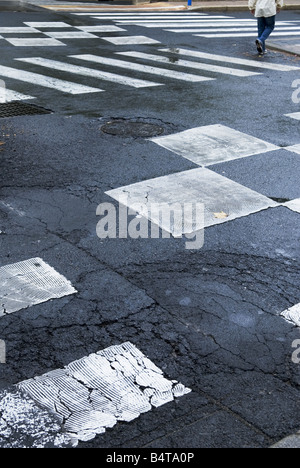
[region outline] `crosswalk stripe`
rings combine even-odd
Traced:
[[[197,19],[197,15],[174,15],[148,16],[145,20],[141,20],[141,17],[137,16],[138,15],[129,16],[123,17],[125,16],[107,16],[99,15],[95,17],[96,19],[109,20],[136,20],[140,21],[157,20],[161,19],[162,21],[167,20],[174,20],[174,19],[178,20],[182,20]],[[229,19],[234,17],[222,16],[213,16],[213,15],[208,18],[217,19]]]
[[[241,37],[257,37],[257,32],[255,33],[235,33],[227,34],[229,33],[209,34],[196,34],[195,36],[199,37],[212,38],[220,38]],[[298,36],[300,35],[300,31],[277,32],[276,31],[272,33],[273,38],[275,36]]]
[[[128,423],[128,430],[131,431],[129,423],[145,413],[190,394],[192,390],[176,380],[171,380],[165,376],[163,371],[134,345],[130,341],[118,345],[114,345],[70,363],[63,368],[54,370],[42,375],[21,382],[13,388],[0,393],[0,426],[5,437],[0,439],[0,446],[20,448],[44,447],[51,444],[56,447],[77,446],[80,441],[88,441],[94,439],[96,435],[105,433],[107,428],[112,428],[119,422]]]
[[[182,28],[203,27],[207,26],[212,27],[216,27],[227,26],[232,27],[237,26],[237,21],[217,20],[212,22],[208,21],[196,21],[192,21],[184,22],[185,21],[177,22],[172,21],[156,22],[141,22],[119,21],[116,23],[123,26],[128,25],[132,25],[144,27],[149,28]],[[256,25],[255,20],[246,20],[238,23],[239,26],[245,26]],[[291,23],[283,22],[276,24],[278,25],[285,26],[289,26]]]
[[[162,76],[185,81],[194,82],[209,81],[215,78],[209,78],[197,75],[189,74],[175,71],[163,68],[159,68],[135,63],[102,57],[89,54],[84,54],[82,55],[73,55],[69,57],[74,58],[112,66],[133,70],[156,75]]]
[[[169,32],[180,33],[201,33],[199,32],[206,33],[210,33],[208,32],[214,33],[221,32],[225,33],[230,32],[248,32],[257,31],[257,27],[258,26],[254,25],[250,27],[246,26],[247,27],[226,27],[228,26],[222,27],[224,26],[217,28],[188,28],[190,29],[184,28],[170,29],[166,30]],[[290,30],[299,30],[299,26],[280,26],[282,27],[277,27],[276,31],[287,31],[287,35],[288,35]]]
[[[161,86],[161,84],[143,80],[128,77],[111,73],[79,66],[70,64],[63,62],[47,59],[40,57],[34,57],[32,58],[25,58],[15,59],[20,61],[48,68],[66,72],[95,78],[112,82],[119,84],[140,88],[154,86]]]
[[[35,97],[16,92],[12,90],[5,88],[0,88],[0,103],[6,103],[14,101],[21,101],[35,99]]]
[[[228,63],[248,66],[252,67],[269,69],[279,71],[295,71],[300,69],[299,67],[274,63],[259,62],[254,60],[244,59],[233,57],[207,53],[199,51],[194,51],[187,49],[178,48],[178,49],[166,48],[163,48],[159,51],[165,52],[174,53],[178,56],[180,54],[198,58]]]
[[[236,69],[214,65],[184,60],[176,60],[176,62],[170,62],[170,59],[168,57],[160,56],[138,52],[129,51],[127,52],[118,52],[117,55],[121,55],[149,60],[156,61],[160,63],[166,63],[174,65],[180,66],[213,72],[218,73],[226,74],[235,76],[244,77],[256,75],[261,74],[258,72],[252,72]]]
[[[70,94],[75,95],[79,94],[94,93],[103,91],[103,90],[87,86],[42,75],[35,73],[4,66],[0,66],[0,76],[3,76],[7,78],[10,78],[40,86],[50,88]]]

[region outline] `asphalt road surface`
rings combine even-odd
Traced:
[[[258,57],[255,47],[255,21],[248,13],[210,14],[168,13],[168,18],[159,14],[87,14],[57,13],[33,8],[28,11],[0,13],[1,54],[0,75],[5,100],[30,106],[17,108],[16,113],[32,111],[33,115],[6,116],[1,104],[0,273],[0,387],[3,395],[0,405],[0,446],[8,448],[72,444],[80,448],[175,448],[267,447],[299,430],[299,389],[300,217],[299,57],[269,51],[265,57]],[[204,206],[195,240],[183,228],[148,215],[148,225],[136,210],[154,205],[183,207],[196,202]],[[283,37],[300,34],[300,12],[281,12],[276,31]],[[65,430],[72,440],[65,441]]]

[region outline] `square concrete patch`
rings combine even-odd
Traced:
[[[278,149],[278,147],[274,145],[254,137],[219,124],[216,124],[192,129],[171,135],[152,138],[149,140],[201,166],[206,166],[259,154]]]
[[[205,168],[198,168],[141,182],[112,190],[105,193],[120,203],[139,213],[164,230],[174,235],[174,227],[169,219],[162,218],[152,214],[151,205],[176,205],[180,207],[193,203],[204,204],[204,218],[202,228],[222,223],[272,207],[279,206],[276,202],[260,194]],[[183,225],[179,233],[176,225],[176,237],[186,233]]]

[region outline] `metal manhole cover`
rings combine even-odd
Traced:
[[[108,122],[100,128],[102,131],[108,134],[119,136],[146,137],[150,137],[154,136],[161,135],[164,131],[163,127],[157,124],[149,123],[148,122],[134,121],[117,120]]]
[[[38,106],[21,102],[12,102],[8,103],[0,103],[0,118],[4,118],[20,116],[29,115],[51,114],[52,111],[46,109]]]

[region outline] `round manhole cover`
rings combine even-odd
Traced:
[[[119,136],[146,137],[150,137],[160,135],[165,131],[160,125],[146,122],[132,121],[116,120],[107,123],[101,127],[102,131],[109,134]]]

